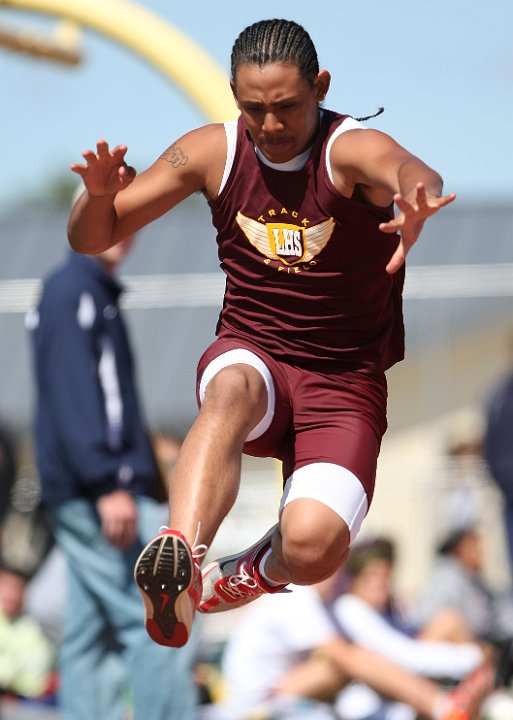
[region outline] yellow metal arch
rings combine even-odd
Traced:
[[[25,10],[52,15],[75,22],[99,32],[126,46],[147,60],[182,90],[209,121],[222,121],[235,117],[237,113],[226,76],[214,61],[200,48],[178,30],[155,14],[127,0],[0,0],[0,6],[18,10]]]

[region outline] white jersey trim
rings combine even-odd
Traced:
[[[224,123],[227,145],[227,155],[223,174],[218,193],[220,195],[226,184],[233,166],[237,144],[237,120],[232,120]],[[255,145],[255,151],[260,160],[269,167],[279,171],[288,172],[300,170],[306,163],[310,154],[311,148],[309,148],[299,155],[284,163],[272,163],[266,159]],[[335,139],[348,130],[355,129],[366,129],[365,125],[351,117],[347,117],[333,133],[328,142],[326,156],[326,167],[331,183],[333,180],[330,158],[331,148]]]
[[[361,122],[351,117],[348,117],[338,126],[331,136],[328,142],[326,152],[326,167],[330,181],[333,183],[333,179],[330,156],[333,143],[341,134],[349,130],[356,129],[368,129]]]
[[[226,184],[232,168],[236,150],[237,140],[237,120],[232,120],[224,123],[227,145],[227,153],[224,170],[220,185],[218,192],[218,195],[220,195]]]
[[[291,172],[301,170],[306,163],[310,155],[311,147],[308,148],[300,154],[294,157],[290,160],[282,163],[274,163],[268,160],[262,153],[256,145],[255,147],[255,151],[258,157],[264,164],[272,169],[284,172]]]

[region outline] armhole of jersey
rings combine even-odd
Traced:
[[[227,182],[232,168],[236,150],[237,142],[237,120],[224,122],[224,127],[226,135],[227,145],[227,152],[225,165],[223,174],[217,196],[221,194]]]
[[[367,129],[365,125],[351,117],[347,117],[335,130],[329,139],[326,150],[326,169],[331,183],[333,183],[333,178],[330,157],[332,145],[335,139],[348,130],[357,129]]]

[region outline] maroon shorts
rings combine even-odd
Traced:
[[[275,387],[276,401],[273,419],[268,429],[259,437],[245,444],[244,453],[258,457],[272,457],[283,461],[283,482],[296,470],[309,464],[323,462],[339,465],[351,471],[364,486],[369,504],[373,494],[377,462],[382,438],[386,430],[387,383],[384,373],[355,370],[333,373],[318,372],[302,369],[279,361],[244,339],[224,336],[209,346],[199,361],[197,389],[199,404],[199,387],[202,375],[211,361],[227,351],[242,348],[251,351],[262,360],[270,372]]]

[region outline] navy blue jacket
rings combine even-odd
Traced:
[[[513,376],[508,376],[492,395],[487,411],[487,420],[484,447],[485,458],[490,470],[498,485],[502,490],[509,503],[513,503]]]
[[[135,385],[133,361],[126,329],[117,304],[123,287],[95,259],[72,252],[66,262],[46,279],[38,307],[27,318],[27,325],[32,332],[37,396],[35,436],[43,502],[54,502],[79,497],[95,498],[118,488],[126,489],[136,494],[158,497],[161,487],[157,467],[140,408]]]

